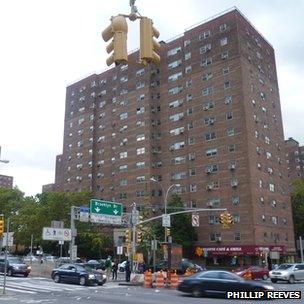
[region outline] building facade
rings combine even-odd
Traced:
[[[290,185],[291,185],[293,181],[304,178],[304,146],[300,146],[298,142],[292,138],[286,139],[285,142],[286,157],[288,172],[288,176],[290,180]]]
[[[270,256],[274,259],[291,258],[294,252],[294,239],[285,156],[284,139],[274,49],[236,8],[185,31],[180,37],[161,44],[161,61],[160,65],[144,66],[138,64],[138,51],[129,55],[129,64],[117,66],[98,75],[94,74],[67,87],[63,153],[57,156],[55,186],[57,190],[70,191],[92,190],[94,197],[121,202],[128,208],[134,201],[139,205],[163,206],[165,193],[173,183],[181,186],[171,189],[179,194],[187,207],[210,208],[210,212],[201,213],[197,244],[205,249],[207,259],[222,260],[232,256],[245,256],[260,260]],[[235,223],[231,229],[223,229],[219,223],[219,213],[211,210],[215,208],[227,208],[233,215]]]
[[[13,178],[12,176],[0,175],[0,188],[5,188],[12,189],[13,187]]]

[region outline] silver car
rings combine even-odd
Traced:
[[[295,282],[295,281],[304,280],[304,264],[299,264],[285,263],[287,264],[282,264],[276,269],[269,272],[269,276],[272,282],[275,283],[278,281],[286,281],[290,283],[291,284]]]

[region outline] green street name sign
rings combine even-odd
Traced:
[[[100,200],[95,199],[91,199],[93,200],[90,200],[90,213],[92,214],[99,215],[114,216],[121,217],[122,215],[122,204],[113,202]]]

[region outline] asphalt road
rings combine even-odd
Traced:
[[[36,277],[31,278],[15,277],[9,277],[7,281],[6,295],[0,295],[0,303],[11,304],[15,304],[19,303],[26,304],[32,304],[36,303],[49,304],[53,303],[64,304],[72,304],[81,303],[90,304],[94,303],[125,304],[190,304],[199,304],[238,303],[258,304],[258,301],[249,300],[247,301],[242,300],[234,301],[218,298],[195,298],[181,293],[175,290],[159,289],[145,289],[141,287],[121,286],[116,282],[110,282],[102,286],[95,286],[83,287],[79,285],[56,283],[49,279]],[[281,290],[290,291],[301,290],[304,298],[304,283],[297,283],[292,285],[285,283],[275,284],[276,289]],[[303,303],[303,300],[274,300],[269,303],[275,304],[280,303]],[[3,276],[0,276],[0,292],[2,293]]]

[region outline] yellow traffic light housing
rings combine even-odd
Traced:
[[[131,243],[131,230],[130,229],[126,229],[125,232],[125,242],[127,243]]]
[[[128,26],[125,17],[119,15],[111,18],[111,25],[106,28],[102,33],[102,39],[106,42],[113,38],[113,39],[106,49],[108,54],[113,51],[113,54],[105,61],[109,67],[113,62],[117,65],[121,63],[126,63],[128,59],[127,50],[127,38]]]
[[[169,236],[171,235],[171,231],[170,228],[166,228],[166,235]]]
[[[4,217],[1,217],[0,220],[0,237],[2,237],[4,233]]]
[[[160,49],[160,45],[154,38],[154,37],[158,38],[159,36],[159,31],[155,28],[153,26],[153,21],[150,19],[146,17],[142,17],[140,21],[140,58],[141,62],[145,65],[148,63],[152,62],[156,63],[160,62],[160,56],[155,52]]]
[[[223,212],[225,213],[221,213],[220,216],[219,220],[221,224],[222,224],[224,229],[230,228],[230,225],[233,224],[233,218],[231,214],[227,212]]]

